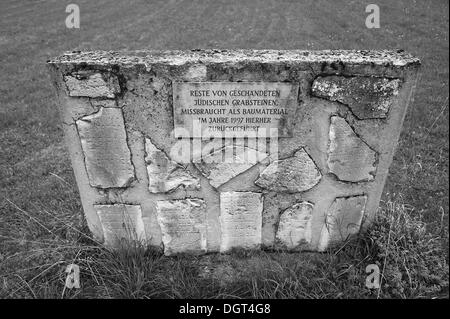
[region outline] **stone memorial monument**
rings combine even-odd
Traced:
[[[400,51],[287,51],[265,50],[193,50],[185,51],[72,52],[49,61],[49,68],[58,93],[61,119],[87,222],[95,238],[114,248],[123,240],[138,240],[147,245],[161,247],[166,255],[188,253],[226,252],[234,248],[304,250],[322,251],[358,232],[370,223],[376,212],[404,119],[418,76],[420,60]]]

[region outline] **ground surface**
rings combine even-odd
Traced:
[[[402,210],[425,223],[428,232],[436,237],[443,250],[435,251],[434,255],[444,252],[448,277],[448,215],[449,203],[448,170],[449,144],[448,78],[449,74],[448,1],[376,1],[381,10],[381,29],[366,29],[365,6],[374,1],[247,1],[134,1],[130,6],[119,0],[76,1],[81,11],[81,28],[70,30],[65,27],[65,6],[72,2],[53,0],[3,0],[0,4],[0,269],[0,297],[16,297],[63,296],[63,268],[69,255],[76,259],[91,260],[83,250],[91,244],[77,230],[84,229],[77,189],[67,154],[63,145],[54,92],[45,67],[46,60],[67,50],[82,49],[142,49],[237,48],[283,49],[403,49],[419,57],[423,63],[423,73],[408,113],[385,192],[384,202],[401,203]],[[149,294],[132,293],[138,288],[128,287],[121,293],[103,294],[88,284],[80,295],[98,296],[153,296]],[[326,280],[318,291],[324,291],[323,295],[284,295],[284,297],[341,297],[340,286],[327,291]],[[417,297],[447,294],[448,290],[448,283],[431,284],[439,286],[432,294],[390,294],[385,296]],[[236,296],[267,297],[236,288]],[[181,292],[157,296],[183,297],[187,295]],[[104,277],[89,276],[95,282]],[[138,267],[119,265],[120,269]],[[214,290],[211,294],[222,295]],[[252,258],[273,258],[257,256]]]

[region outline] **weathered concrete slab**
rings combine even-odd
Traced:
[[[90,183],[94,187],[104,188],[119,187],[127,187],[134,179],[134,170],[131,161],[131,155],[128,147],[124,123],[121,110],[113,108],[102,108],[96,113],[82,118],[76,122],[84,155],[86,167]]]
[[[141,209],[139,205],[113,204],[115,205],[93,205],[98,215],[103,229],[105,245],[112,247],[118,246],[121,241],[139,241],[144,243],[146,239]]]
[[[331,121],[329,134],[330,140],[328,151],[328,159],[327,161],[330,172],[336,175],[339,180],[351,182],[357,182],[373,180],[376,171],[377,153],[373,150],[362,140],[355,133],[346,120],[338,116],[332,116]]]
[[[207,249],[206,218],[206,206],[204,201],[200,199],[187,199],[183,200],[163,200],[157,202],[157,219],[162,231],[162,238],[164,246],[164,254],[169,255],[180,253],[205,253]]]
[[[294,205],[284,211],[280,217],[276,238],[281,244],[289,249],[293,249],[304,243],[311,243],[311,220],[314,204],[307,202],[302,202]]]
[[[363,217],[365,212],[365,208],[368,196],[362,195],[361,196],[357,196],[336,198],[329,210],[327,214],[325,224],[322,231],[319,247],[319,250],[324,250],[332,244],[341,242],[349,238],[349,236],[353,235],[359,232]]]
[[[116,76],[108,74],[101,73],[85,72],[78,72],[71,75],[64,76],[65,83],[69,92],[69,96],[77,97],[106,98],[115,98],[116,94],[120,93],[120,88],[118,80]]]
[[[320,181],[322,175],[310,157],[303,148],[295,153],[292,157],[285,159],[272,162],[261,174],[255,184],[261,187],[272,191],[293,193],[306,191],[310,189]]]
[[[257,248],[261,245],[261,240],[262,214],[263,204],[261,193],[245,192],[222,192],[220,195],[220,213],[221,235],[221,242],[220,251],[224,252],[234,248],[245,248],[243,249]]]
[[[322,250],[360,228],[360,215],[368,225],[376,212],[411,96],[418,78],[419,60],[401,51],[188,50],[180,51],[97,52],[71,52],[49,62],[52,82],[56,84],[66,140],[89,227],[97,240],[103,240],[103,226],[95,206],[100,203],[111,205],[133,204],[140,207],[147,243],[166,250],[165,254],[228,251],[233,248],[280,248],[288,250]],[[333,226],[323,229],[336,216],[347,220],[344,235]],[[260,129],[274,129],[275,135],[255,134]],[[207,155],[198,162],[198,154]]]
[[[389,79],[385,78],[357,76],[353,77],[333,76],[319,77],[313,81],[312,90],[313,95],[331,100],[340,102],[349,106],[355,116],[360,119],[365,119],[386,118],[391,107],[394,102],[399,90],[402,81],[398,79]]]
[[[162,193],[171,191],[181,186],[185,187],[187,189],[200,189],[200,184],[199,179],[191,174],[185,167],[169,159],[167,155],[153,144],[150,139],[146,138],[145,141],[145,147],[146,155],[145,159],[147,166],[147,170],[149,181],[149,191],[153,193]]]

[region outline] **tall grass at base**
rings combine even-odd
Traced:
[[[109,250],[80,236],[71,242],[57,238],[51,242],[43,242],[34,249],[15,256],[4,256],[0,262],[0,297],[5,298],[431,298],[448,297],[448,248],[443,245],[448,234],[448,227],[441,227],[438,233],[430,233],[419,217],[414,214],[408,206],[390,200],[379,213],[367,231],[324,253],[300,253],[249,251],[237,250],[228,255],[210,254],[203,256],[163,256],[160,251],[149,249],[136,242],[129,243],[117,250]],[[72,263],[79,265],[81,272],[81,289],[64,289],[65,267]],[[366,288],[366,266],[375,263],[381,271],[381,285],[379,289]]]

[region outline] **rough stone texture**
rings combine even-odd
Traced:
[[[368,145],[357,136],[345,119],[337,116],[332,116],[331,121],[329,135],[330,141],[328,151],[328,162],[329,171],[337,176],[339,180],[352,182],[369,181],[374,179],[376,168],[377,155],[375,151],[371,149]]]
[[[362,119],[386,118],[394,98],[398,95],[401,82],[399,79],[391,79],[371,77],[354,77],[332,76],[318,77],[314,82],[312,86],[312,93],[316,96],[340,102],[349,106],[355,116]]]
[[[292,157],[285,159],[272,162],[261,174],[259,179],[254,183],[263,188],[274,191],[291,193],[302,192],[310,189],[320,181],[321,177],[321,173],[303,148],[295,153]]]
[[[144,242],[146,239],[142,217],[141,207],[137,205],[114,204],[116,205],[94,205],[100,220],[103,230],[105,243],[107,246],[114,247],[118,246],[121,240],[129,241],[131,240]]]
[[[198,169],[209,179],[211,185],[216,188],[231,180],[233,178],[249,169],[257,163],[263,160],[267,157],[267,153],[259,152],[251,148],[236,145],[234,146],[226,146],[221,149],[214,152],[203,157],[202,160],[195,164]]]
[[[164,200],[156,202],[157,210],[157,219],[162,231],[162,238],[164,245],[164,253],[167,255],[186,252],[191,253],[203,253],[207,251],[206,218],[206,206],[204,201],[200,199],[187,199],[183,200]]]
[[[147,169],[149,181],[149,191],[153,193],[161,193],[171,191],[181,186],[192,189],[199,189],[200,187],[199,179],[191,174],[185,167],[169,159],[165,153],[157,148],[147,137],[145,140],[145,147],[146,155],[145,160],[147,165]]]
[[[289,249],[293,249],[305,242],[310,244],[311,240],[311,218],[314,204],[307,202],[302,202],[294,205],[282,212],[279,222],[276,238],[283,245]]]
[[[319,250],[323,250],[332,244],[346,240],[351,235],[358,233],[364,216],[367,199],[366,195],[359,196],[336,198],[331,206],[326,216],[326,220],[322,232],[319,246]]]
[[[62,64],[68,63],[73,65],[84,63],[92,65],[117,65],[121,66],[138,65],[164,64],[181,66],[185,64],[189,66],[182,74],[184,79],[190,74],[195,65],[207,65],[211,63],[242,63],[253,62],[270,64],[275,63],[302,63],[319,64],[318,67],[324,69],[324,64],[335,72],[340,70],[339,65],[349,68],[359,66],[389,69],[400,69],[406,66],[418,66],[420,61],[406,52],[382,50],[375,51],[361,50],[326,50],[318,51],[296,50],[196,50],[180,51],[174,50],[168,51],[148,50],[122,53],[107,51],[68,52],[61,56],[49,61],[49,63]]]
[[[120,93],[120,87],[116,76],[108,75],[104,75],[100,73],[82,72],[78,72],[64,77],[65,82],[67,86],[69,92],[69,96],[78,97],[86,97],[97,98],[101,97],[110,98],[114,98],[117,93]]]
[[[91,186],[100,188],[123,187],[127,187],[134,179],[134,171],[128,146],[122,112],[120,109],[110,108],[102,108],[96,113],[82,118],[76,122],[84,155],[87,172]]]
[[[262,218],[262,243],[263,247],[272,248],[274,247],[275,243],[276,234],[278,227],[280,216],[282,212],[300,201],[295,197],[299,194],[292,194],[273,192],[268,192],[263,195],[264,200]]]
[[[205,216],[194,208],[188,220],[201,220],[190,224],[205,230],[206,246],[198,231],[186,240],[173,237],[171,243],[180,250],[203,252],[226,251],[232,247],[256,248],[260,246],[278,249],[279,245],[274,245],[278,229],[280,238],[287,232],[283,230],[301,223],[292,209],[295,204],[305,202],[314,203],[308,225],[312,237],[291,250],[323,250],[339,236],[324,225],[331,223],[329,215],[342,215],[352,220],[362,215],[362,201],[350,199],[365,193],[363,228],[371,220],[376,212],[409,102],[417,80],[420,61],[404,52],[378,51],[193,50],[189,51],[89,52],[68,53],[49,62],[53,82],[57,89],[63,129],[88,225],[97,240],[110,242],[110,234],[105,232],[97,209],[98,203],[108,203],[110,207],[129,203],[140,207],[147,243],[158,248],[170,247],[168,235],[174,228],[158,221],[158,203],[172,203],[171,209],[178,214],[188,206],[174,203],[197,199],[203,202],[200,206]],[[239,82],[289,83],[299,88],[297,98],[292,98],[292,111],[288,117],[289,134],[277,139],[277,143],[262,142],[278,147],[265,152],[271,156],[248,168],[247,162],[231,167],[221,163],[204,165],[193,161],[199,145],[210,144],[210,139],[178,139],[174,133],[174,82],[198,82],[201,89],[206,82],[223,83],[233,82],[233,87],[240,89]],[[165,170],[155,164],[156,179],[148,174],[149,159],[146,153],[145,138],[150,139],[154,147],[199,179],[200,188],[184,186],[185,179],[164,174]],[[263,150],[250,145],[251,139],[228,139],[215,140],[216,152],[226,146],[238,146]],[[180,144],[191,150],[186,162],[171,152]],[[330,85],[330,80],[339,88],[332,97],[320,84]],[[151,193],[149,186],[160,178],[163,182],[154,187],[168,191]],[[296,157],[298,150],[304,151],[302,161]],[[184,248],[180,243],[191,243],[193,248]],[[237,147],[236,156],[243,151]],[[330,122],[333,133],[330,140]],[[338,205],[348,208],[337,209]]]
[[[261,243],[262,211],[263,207],[262,197],[260,193],[246,192],[224,192],[220,194],[220,213],[221,235],[221,242],[220,251],[224,252],[234,248],[258,248]]]

